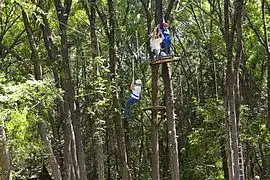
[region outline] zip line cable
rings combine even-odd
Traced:
[[[68,28],[76,32],[77,33],[83,35],[81,36],[77,36],[79,37],[83,37],[92,38],[90,36],[72,27],[60,21],[56,18],[52,17],[49,18],[53,19],[56,23],[57,22],[62,25],[63,25]]]

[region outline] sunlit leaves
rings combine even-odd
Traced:
[[[39,113],[38,105],[42,104],[44,108],[40,111],[46,112],[53,104],[55,99],[59,98],[61,94],[61,91],[55,88],[53,83],[49,80],[39,81],[33,80],[35,79],[30,79],[24,82],[17,83],[8,81],[2,76],[0,83],[0,117],[1,123],[5,122],[7,137],[9,145],[9,149],[12,159],[12,163],[15,171],[20,168],[26,166],[27,160],[33,158],[31,154],[38,154],[43,149],[39,139],[37,137],[37,132],[35,127],[40,118]]]

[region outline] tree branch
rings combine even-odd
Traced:
[[[2,43],[1,42],[1,46],[6,52],[5,56],[9,54],[10,54],[18,60],[18,62],[22,62],[21,63],[27,71],[31,74],[32,74],[32,70],[31,69],[21,56],[16,52],[10,48],[9,48],[5,45]]]
[[[108,38],[110,36],[109,27],[108,29],[107,21],[103,12],[100,11],[95,2],[94,6],[96,9],[98,15],[101,21],[104,28],[105,32]]]
[[[265,47],[265,45],[264,41],[263,41],[259,31],[257,31],[259,30],[255,28],[250,18],[246,15],[245,16],[247,19],[249,23],[251,28],[254,32],[256,35],[260,43]]]
[[[170,2],[169,2],[167,11],[165,12],[165,16],[164,17],[165,21],[168,21],[169,19],[169,17],[172,11],[175,1],[176,0],[170,0]]]

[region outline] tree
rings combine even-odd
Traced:
[[[11,172],[10,159],[9,155],[10,156],[9,152],[8,147],[6,136],[5,129],[4,125],[0,125],[0,136],[1,142],[0,140],[1,145],[0,146],[1,154],[0,158],[1,166],[2,172],[3,170],[2,177],[3,179],[10,180],[12,179]]]
[[[174,99],[172,82],[170,68],[168,64],[169,63],[166,63],[162,65],[162,76],[164,84],[164,89],[165,95],[164,93],[165,98],[166,112],[168,131],[168,142],[170,158],[170,169],[171,179],[174,180],[179,180],[180,178],[178,155],[178,145],[177,141],[176,130],[174,108],[174,103],[173,99]],[[161,25],[162,19],[162,1],[158,0],[156,2],[156,24],[160,23]],[[169,1],[173,4],[174,1]],[[166,12],[169,14],[170,12],[171,11]]]
[[[74,105],[75,103],[75,99],[74,88],[72,82],[71,72],[70,72],[68,47],[66,26],[67,26],[68,19],[72,2],[71,0],[66,0],[63,7],[61,0],[55,1],[55,6],[57,11],[57,15],[59,22],[61,41],[62,66],[62,74],[61,78],[62,82],[62,87],[65,91],[63,108],[63,115],[65,122],[66,128],[65,132],[66,144],[65,153],[67,154],[66,158],[66,171],[64,179],[68,179],[72,177],[70,170],[74,170],[74,178],[79,179],[86,179],[86,171],[83,146],[79,120],[76,115],[76,110]],[[73,154],[68,155],[71,151]],[[74,130],[72,129],[74,124]],[[71,134],[71,139],[69,138]]]
[[[234,169],[230,171],[229,175],[230,179],[234,179],[238,180],[240,174],[238,153],[238,149],[240,145],[239,140],[239,132],[237,120],[237,115],[236,104],[237,100],[236,98],[238,94],[237,91],[237,86],[235,76],[235,74],[237,78],[238,72],[238,65],[235,70],[233,55],[233,50],[234,36],[236,29],[236,23],[239,31],[240,24],[238,23],[241,22],[242,12],[243,1],[239,0],[240,1],[235,1],[235,13],[232,20],[230,22],[229,15],[229,2],[227,1],[224,2],[224,39],[226,43],[227,65],[226,81],[227,89],[226,98],[226,102],[228,117],[228,125],[227,131],[231,131],[230,135],[227,136],[228,145],[232,142],[232,147],[228,146],[228,158],[230,158],[232,154],[232,162],[229,161],[229,166]],[[238,46],[237,53],[238,59],[235,60],[239,62],[241,57],[240,55],[241,51],[241,39],[238,39],[240,44]]]

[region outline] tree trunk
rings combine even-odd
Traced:
[[[4,5],[4,0],[0,0],[0,23],[2,26],[2,9]]]
[[[119,97],[118,92],[116,89],[113,93],[113,114],[114,112],[113,118],[115,125],[115,132],[116,132],[118,148],[120,157],[121,165],[121,179],[123,180],[127,180],[131,179],[131,177],[127,161],[127,154],[126,150],[124,132],[123,125],[121,121],[121,116],[119,111],[120,107]],[[116,60],[115,41],[115,15],[114,4],[113,0],[108,0],[109,16],[109,38],[108,36],[109,42],[109,54],[110,66],[111,80],[114,86],[117,87],[116,78]]]
[[[237,13],[238,11],[240,17],[236,18],[236,34],[237,38],[236,45],[235,66],[234,65],[235,69],[234,75],[235,79],[235,86],[236,112],[236,118],[237,124],[239,127],[240,122],[239,117],[240,119],[240,98],[241,100],[240,93],[240,87],[239,83],[240,79],[239,71],[240,67],[240,63],[242,62],[242,25],[241,21],[242,17],[242,2],[241,2],[235,7],[238,9]]]
[[[162,64],[162,75],[164,83],[165,99],[166,111],[168,130],[168,137],[170,160],[170,167],[171,179],[174,180],[179,180],[180,178],[179,166],[178,153],[178,145],[176,135],[176,130],[174,114],[174,100],[173,102],[174,97],[171,76],[168,64],[166,63],[167,64]],[[156,24],[162,24],[163,19],[162,8],[162,0],[156,0],[156,16],[155,18]],[[175,1],[171,1],[172,4]],[[171,12],[167,12],[168,15]]]
[[[98,64],[95,59],[98,55],[98,47],[96,31],[96,11],[95,7],[96,3],[96,0],[91,0],[90,4],[86,2],[88,1],[82,0],[82,3],[87,15],[90,24],[89,24],[91,36],[91,47],[92,51],[91,51],[93,70],[94,68],[94,76],[96,79],[99,75],[98,68]],[[104,180],[105,176],[104,167],[104,161],[103,138],[104,134],[100,130],[98,130],[102,128],[99,122],[95,122],[95,129],[96,139],[95,143],[96,147],[96,154],[95,156],[97,164],[97,168],[98,180]],[[102,119],[101,118],[101,116],[98,111],[96,112],[95,113],[96,120]]]
[[[55,83],[57,88],[60,88],[60,81],[57,66],[55,66],[57,61],[56,57],[57,50],[54,44],[52,37],[51,29],[46,15],[42,14],[41,14],[43,22],[41,26],[41,29],[43,33],[43,38],[44,42],[48,55],[48,64],[50,64],[53,72]],[[59,119],[54,119],[52,116],[52,112],[49,112],[48,119],[50,120],[52,131],[53,136],[52,140],[55,142],[59,141],[60,139],[58,132],[58,128],[57,128],[61,122],[61,120]],[[57,179],[62,179],[61,172],[60,173],[60,174],[56,171],[59,171],[54,167],[52,167],[53,171],[54,178]],[[55,165],[54,159],[57,159],[59,162],[59,154],[56,154],[56,158],[53,158],[51,154],[50,163],[55,166],[54,163]],[[48,142],[47,141],[46,143],[47,139],[44,139],[47,135],[46,133],[42,140],[46,140],[45,143],[47,146],[48,153],[52,153],[53,149],[51,152]],[[63,102],[58,101],[57,106],[58,104],[58,110],[61,109],[59,106],[63,106]],[[60,148],[58,143],[56,143],[56,148],[58,153]],[[42,9],[44,9],[39,3],[38,6]],[[41,132],[46,132],[46,129],[44,130],[41,129]],[[45,125],[42,121],[41,124]],[[59,111],[58,113],[64,113]],[[60,177],[56,177],[58,176],[58,173]],[[41,136],[44,136],[44,135],[41,134]]]
[[[72,156],[73,156],[71,148],[71,143],[74,143],[74,134],[72,124],[70,118],[69,119],[68,105],[65,101],[67,101],[66,95],[65,97],[64,95],[64,103],[60,103],[60,118],[63,122],[63,124],[64,150],[63,148],[64,159],[63,176],[63,180],[76,180],[74,172],[72,169],[73,169],[73,161]]]
[[[227,180],[229,179],[229,174],[227,166],[228,167],[226,152],[226,149],[225,144],[226,140],[225,138],[221,138],[220,141],[220,149],[222,160],[222,167],[224,174],[224,179]]]
[[[268,38],[268,34],[266,20],[265,9],[265,5],[266,1],[264,0],[262,0],[262,17],[263,23],[264,37],[264,41],[265,49],[267,60],[267,91],[268,98],[267,99],[268,108],[267,125],[269,129],[269,133],[270,131],[270,52]]]
[[[96,31],[96,12],[95,8],[93,4],[96,4],[96,0],[91,0],[90,13],[91,11],[90,17],[88,14],[90,25],[91,41],[92,53],[92,57],[94,73],[94,76],[97,77],[99,76],[98,67],[98,63],[97,63],[95,58],[98,56],[98,47]],[[100,123],[96,122],[95,129],[97,135],[98,135],[96,143],[96,154],[97,166],[98,180],[104,180],[105,176],[104,167],[105,169],[104,160],[104,152],[103,147],[104,143],[103,142],[104,134],[98,129],[102,129],[102,125]],[[97,110],[96,114],[97,120],[101,119],[101,116]]]
[[[269,129],[269,133],[270,131],[270,52],[268,38],[268,27],[266,23],[265,6],[265,5],[267,2],[266,0],[262,0],[262,18],[263,22],[264,36],[264,41],[266,54],[267,60],[267,93],[268,97],[267,100],[268,108],[267,125]],[[266,174],[266,178],[269,179],[269,169],[268,166],[262,168],[265,168],[267,173]],[[268,158],[266,159],[265,160],[265,164],[269,164],[269,158]]]
[[[8,147],[5,130],[5,123],[1,123],[0,126],[0,162],[2,173],[2,174],[0,177],[0,179],[8,180],[12,180],[12,175],[10,165],[10,157]],[[0,22],[2,26],[2,10],[4,2],[4,0],[0,0]],[[0,54],[2,55],[2,49]],[[1,43],[2,45],[2,40]]]
[[[30,26],[29,19],[27,15],[24,11],[22,11],[23,19],[29,42],[31,49],[33,59],[34,63],[34,71],[35,79],[38,80],[42,80],[42,70],[39,56],[37,50],[36,44],[34,39],[34,35]],[[43,120],[40,120],[39,123],[39,128],[42,140],[44,141],[45,147],[46,150],[49,155],[49,157],[53,175],[55,180],[62,180],[61,173],[56,159],[53,152],[51,145],[51,143],[47,135],[46,128],[45,124],[44,124]],[[41,114],[43,114],[42,111],[42,104],[39,104],[38,106],[40,115]],[[41,117],[46,117],[44,116],[43,116]]]
[[[41,80],[42,79],[42,75],[41,62],[38,53],[37,48],[34,37],[32,30],[30,26],[29,20],[27,15],[23,9],[22,12],[22,13],[24,25],[26,30],[29,43],[32,54],[32,58],[34,63],[34,74],[37,80]]]
[[[53,41],[52,37],[53,37],[49,23],[46,15],[45,14],[41,14],[43,22],[41,26],[41,29],[43,33],[43,38],[44,42],[48,55],[48,62],[51,66],[53,73],[55,81],[56,87],[59,88],[60,88],[60,81],[57,66],[57,49]],[[39,5],[39,6],[42,10],[44,8]]]
[[[164,83],[165,99],[166,111],[168,130],[168,138],[170,158],[170,163],[171,179],[174,180],[178,180],[180,179],[178,154],[178,146],[176,134],[176,130],[174,114],[174,100],[173,102],[174,96],[173,92],[171,74],[169,69],[169,65],[166,63],[167,64],[162,64],[162,74]]]
[[[65,0],[64,5],[64,8],[60,0],[56,0],[55,5],[59,22],[60,30],[62,53],[62,63],[63,67],[62,80],[62,87],[65,92],[64,112],[71,115],[72,122],[74,126],[74,131],[72,124],[70,124],[68,129],[71,130],[70,134],[75,133],[75,139],[72,139],[71,148],[73,164],[72,168],[73,168],[75,173],[76,179],[87,179],[86,174],[85,158],[84,153],[81,134],[79,117],[77,118],[76,110],[74,105],[75,101],[75,96],[74,87],[72,83],[72,79],[69,65],[68,48],[67,33],[66,28],[70,11],[72,0]],[[71,117],[67,117],[68,119],[65,119],[66,123],[70,123],[69,120],[67,120]],[[67,103],[68,107],[65,107]]]
[[[155,108],[158,104],[159,106],[158,99],[158,88],[159,64],[157,64],[152,66],[152,105],[153,107],[152,112],[151,131],[151,138],[152,162],[151,167],[152,165],[152,179],[158,180],[160,179],[159,164],[159,146],[158,127],[158,110]]]
[[[6,136],[5,129],[4,125],[0,125],[0,157],[0,161],[1,165],[2,173],[1,179],[6,180],[12,180],[12,176],[10,164],[10,157],[8,149],[7,141]]]
[[[233,166],[233,153],[231,139],[232,139],[231,130],[231,123],[229,121],[229,110],[227,98],[227,95],[225,95],[225,104],[226,114],[225,118],[226,134],[226,143],[227,147],[226,152],[227,158],[228,174],[229,180],[233,180],[234,175]]]
[[[158,105],[159,105],[158,98],[158,89],[159,69],[159,64],[152,66],[152,111],[151,132],[151,170],[152,168],[151,175],[152,179],[159,180],[160,178],[160,173],[159,168],[160,170],[159,151],[159,147],[158,126],[158,110],[154,108]],[[150,0],[147,4],[144,0],[141,0],[142,3],[146,14],[147,20],[147,37],[151,32],[151,14],[149,9],[147,8],[150,6],[151,2]],[[150,43],[148,39],[147,42],[147,49],[151,60],[153,56],[151,52]],[[156,24],[159,24],[160,20],[156,20]]]
[[[45,123],[42,121],[40,121],[39,124],[39,130],[42,132],[40,132],[43,142],[44,140],[45,148],[49,156],[51,166],[54,179],[55,180],[62,180],[61,173],[59,167],[59,166],[53,152],[52,148],[51,143],[47,135],[48,134],[46,130],[47,129]]]
[[[238,128],[237,117],[236,102],[237,104],[236,97],[237,90],[236,83],[236,79],[234,78],[238,73],[238,69],[235,69],[235,67],[233,57],[233,48],[235,29],[236,31],[236,24],[239,32],[239,21],[241,21],[242,13],[243,0],[237,0],[235,3],[235,13],[230,23],[229,14],[229,2],[230,1],[226,0],[224,2],[224,22],[225,20],[224,27],[225,29],[224,34],[224,38],[226,43],[227,63],[227,75],[226,79],[227,93],[227,98],[226,96],[227,103],[228,119],[229,125],[231,128],[232,134],[231,132],[233,155],[233,179],[235,180],[239,180],[239,174],[240,170],[239,165],[238,148],[239,144],[239,137]],[[238,47],[236,48],[239,50],[238,55],[240,59],[241,52],[241,48],[238,43]],[[240,38],[238,41],[239,42]]]

